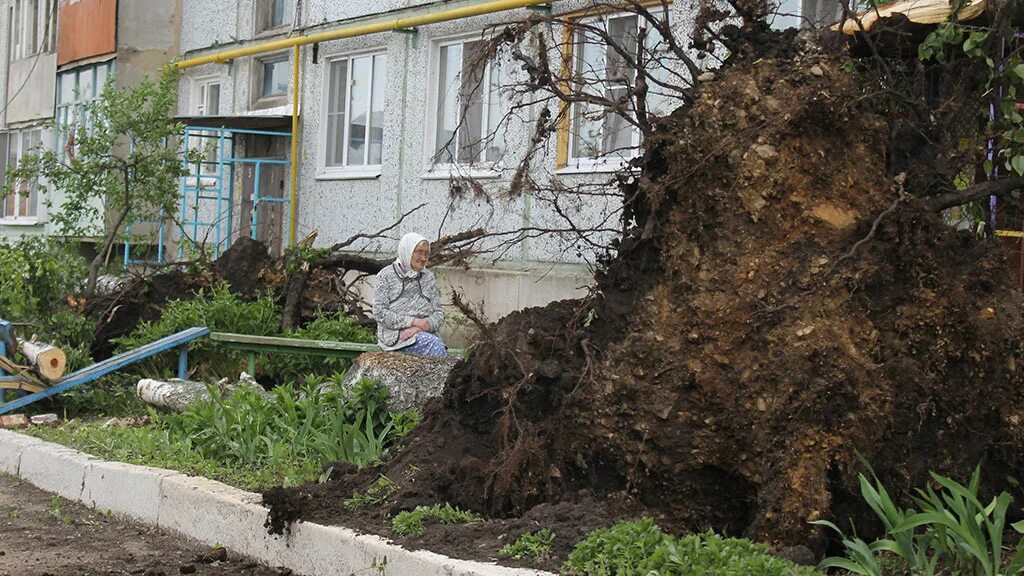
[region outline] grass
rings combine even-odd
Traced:
[[[392,529],[401,536],[412,537],[420,536],[425,532],[424,520],[431,518],[445,524],[470,524],[484,521],[483,517],[470,511],[464,511],[447,503],[443,505],[437,504],[430,506],[417,506],[414,510],[401,512],[392,519]]]
[[[228,464],[206,457],[169,438],[168,432],[157,423],[135,428],[103,428],[101,422],[86,422],[72,420],[57,428],[33,427],[25,431],[34,436],[78,449],[99,458],[180,471],[187,474],[206,477],[248,490],[257,490],[279,486],[293,486],[317,480],[320,474],[320,463],[312,459],[303,459],[257,467]]]
[[[344,500],[343,504],[345,508],[352,511],[367,507],[379,505],[383,503],[392,495],[397,491],[398,487],[386,475],[380,475],[377,481],[369,488],[365,492],[361,493],[354,491],[352,497]]]

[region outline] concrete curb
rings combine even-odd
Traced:
[[[302,522],[296,524],[287,537],[270,536],[264,527],[268,511],[261,503],[260,495],[243,491],[209,479],[184,475],[174,471],[100,460],[66,447],[6,430],[0,430],[0,472],[17,476],[42,489],[101,510],[106,510],[178,533],[208,545],[220,545],[274,567],[287,567],[297,574],[307,576],[333,576],[371,571],[374,575],[397,576],[555,576],[544,571],[508,568],[487,563],[458,560],[425,551],[408,551],[374,535],[359,535],[349,529]]]

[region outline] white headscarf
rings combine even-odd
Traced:
[[[401,274],[408,277],[415,277],[420,273],[411,267],[411,261],[414,250],[420,243],[427,242],[429,247],[429,242],[420,234],[411,232],[404,235],[401,239],[398,246],[396,263]]]

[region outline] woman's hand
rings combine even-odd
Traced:
[[[414,325],[401,331],[399,338],[400,342],[408,339],[423,331],[418,327]]]
[[[419,329],[424,332],[430,332],[430,325],[429,321],[425,318],[414,318],[412,322],[412,326]]]

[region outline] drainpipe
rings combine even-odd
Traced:
[[[290,164],[291,176],[291,183],[289,209],[289,246],[294,247],[296,240],[297,208],[297,175],[299,162],[298,153],[299,127],[299,99],[301,91],[300,78],[300,58],[301,54],[300,45],[295,44],[293,55],[293,76],[292,80],[293,92],[292,98],[291,151],[291,160]]]

